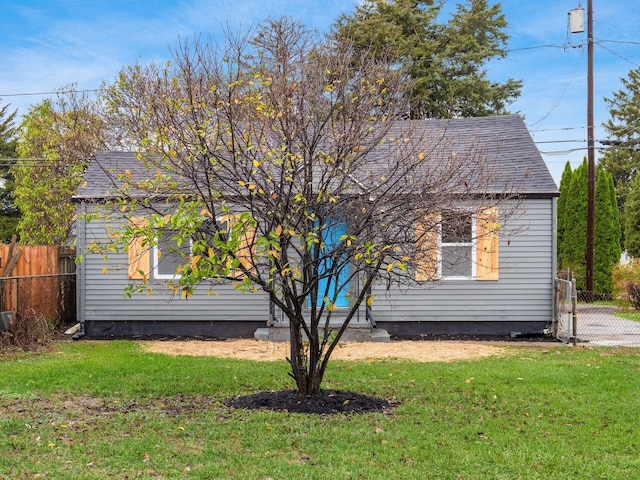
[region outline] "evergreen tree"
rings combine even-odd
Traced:
[[[636,176],[632,183],[630,191],[626,201],[625,214],[625,244],[627,253],[632,257],[640,257],[640,176]]]
[[[10,104],[0,106],[0,177],[5,180],[4,188],[0,190],[0,242],[6,243],[11,240],[12,236],[17,233],[17,226],[19,219],[19,212],[13,201],[13,178],[11,174],[10,168],[15,162],[17,142],[17,130],[15,124],[17,110],[9,111]]]
[[[573,171],[564,208],[564,237],[560,249],[560,254],[563,261],[563,267],[572,269],[579,290],[584,290],[586,282],[586,266],[585,257],[586,247],[588,188],[588,169],[586,158],[582,164]]]
[[[603,125],[614,144],[612,148],[604,153],[603,157],[599,160],[599,164],[612,174],[618,196],[618,203],[621,223],[624,227],[623,232],[622,244],[628,247],[623,237],[626,237],[625,206],[636,174],[640,169],[640,108],[640,67],[630,71],[627,78],[621,79],[623,88],[613,94],[612,98],[604,98],[609,107],[610,119]]]
[[[467,0],[457,3],[455,11],[446,23],[442,22],[442,10],[447,2],[430,0],[364,0],[351,15],[342,15],[334,25],[334,35],[339,39],[351,41],[357,52],[373,52],[383,58],[390,56],[399,64],[407,68],[413,83],[410,93],[410,111],[408,115],[412,118],[439,118],[468,117],[506,113],[506,106],[511,103],[520,95],[521,81],[509,79],[502,83],[494,82],[488,79],[486,67],[489,62],[506,56],[505,46],[509,37],[506,32],[507,23],[499,3],[490,6],[487,0]]]
[[[9,109],[10,105],[8,104],[0,107],[0,158],[11,158],[15,157],[17,144],[16,135],[15,118],[18,112],[14,110],[12,113]]]
[[[594,253],[594,292],[610,294],[613,286],[612,279],[613,268],[619,261],[621,252],[620,243],[620,227],[614,182],[611,174],[600,168],[597,176],[595,198]]]
[[[572,170],[570,162],[567,162],[562,175],[559,188],[560,194],[557,204],[557,228],[558,262],[558,268],[561,270],[565,268],[564,261],[562,254],[562,246],[564,239],[565,226],[566,206],[572,174]]]

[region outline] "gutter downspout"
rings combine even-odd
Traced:
[[[76,264],[76,290],[77,318],[80,325],[80,330],[72,336],[73,341],[77,341],[86,335],[85,326],[85,310],[86,270],[84,254],[85,254],[86,228],[86,205],[84,201],[81,201],[78,207],[76,223],[76,245],[77,251],[76,255],[84,260]]]

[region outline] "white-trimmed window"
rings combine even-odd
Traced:
[[[441,220],[439,250],[439,278],[473,278],[475,273],[474,262],[474,217],[470,214],[463,214],[458,213],[449,215],[443,214]]]
[[[482,281],[499,279],[499,268],[498,209],[493,207],[471,214],[457,213],[448,215],[433,214],[427,215],[416,226],[416,259],[415,280],[422,282],[443,279],[473,279]]]
[[[173,237],[175,233],[170,230],[165,230],[154,247],[150,248],[146,246],[143,237],[132,238],[128,246],[128,279],[147,281],[151,279],[168,280],[181,278],[177,268],[184,264],[192,255],[193,241],[187,241],[179,247]],[[249,270],[254,269],[253,260],[253,250],[255,246],[255,228],[250,227],[242,237],[237,256],[241,263]],[[132,226],[139,228],[145,225],[147,219],[141,218],[134,218],[130,219]],[[227,222],[226,228],[231,228],[232,220],[235,216],[228,215],[218,219],[219,222]],[[242,278],[242,272],[238,271],[237,278]]]
[[[152,265],[153,277],[159,279],[168,279],[181,278],[178,272],[178,267],[185,264],[185,259],[191,256],[191,242],[178,246],[173,238],[173,232],[169,229],[159,236],[157,244],[153,247],[152,256]]]

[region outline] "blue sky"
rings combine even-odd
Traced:
[[[269,16],[288,15],[301,21],[308,27],[325,31],[341,13],[353,11],[353,0],[172,0],[54,0],[21,2],[16,0],[0,0],[0,100],[22,113],[53,90],[75,83],[79,89],[94,89],[104,81],[111,82],[121,67],[137,62],[164,61],[170,58],[169,49],[180,36],[219,32],[228,24],[234,29],[247,27]],[[585,44],[586,34],[568,34],[568,11],[579,6],[579,0],[506,0],[500,3],[509,23],[509,57],[489,65],[489,78],[500,80],[511,77],[524,81],[521,98],[509,108],[523,116],[552,174],[558,183],[567,160],[577,167],[586,154],[587,54]],[[596,147],[607,136],[600,125],[608,119],[608,111],[603,100],[621,88],[620,78],[640,65],[640,9],[631,7],[629,0],[594,0],[594,99]],[[586,0],[582,0],[585,16],[586,29]]]

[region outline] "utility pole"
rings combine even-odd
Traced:
[[[587,0],[587,45],[588,51],[587,94],[587,127],[588,143],[587,147],[588,175],[588,194],[587,217],[587,249],[585,253],[586,267],[586,291],[593,292],[594,269],[595,231],[595,153],[594,130],[593,82],[593,13],[592,0]]]

